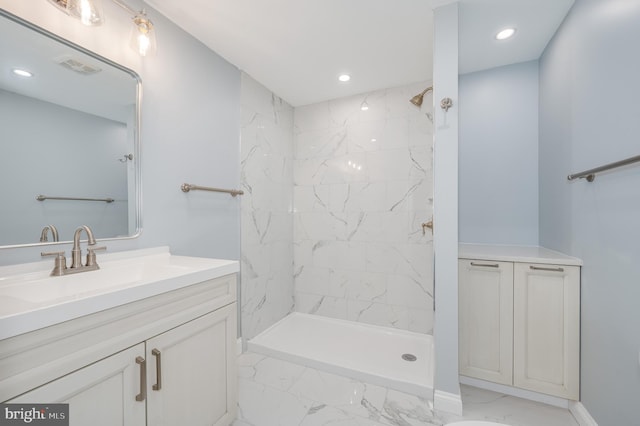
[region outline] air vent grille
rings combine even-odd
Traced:
[[[81,61],[76,58],[68,57],[63,57],[56,60],[58,64],[67,69],[83,75],[90,75],[95,74],[101,71],[101,68]]]

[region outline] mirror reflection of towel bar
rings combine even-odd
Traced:
[[[115,200],[112,198],[91,198],[69,197],[54,197],[43,195],[38,195],[35,199],[39,201],[50,200],[57,200],[88,201],[96,201],[109,203],[113,203]]]

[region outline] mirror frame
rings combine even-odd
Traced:
[[[116,241],[134,239],[139,237],[142,232],[142,205],[141,164],[141,133],[140,129],[141,125],[142,81],[140,76],[134,71],[122,65],[85,48],[50,31],[36,25],[1,8],[0,9],[0,18],[5,18],[36,32],[46,37],[63,44],[106,64],[111,66],[124,72],[131,76],[135,81],[136,86],[135,103],[135,116],[133,122],[136,129],[133,129],[134,141],[133,153],[135,161],[133,175],[135,190],[135,199],[128,202],[135,201],[135,217],[136,225],[135,232],[131,235],[119,237],[96,238],[97,241]],[[55,242],[42,242],[7,245],[0,245],[0,250],[4,249],[8,249],[54,245],[71,244],[73,240],[66,240]],[[33,231],[37,234],[40,230]]]

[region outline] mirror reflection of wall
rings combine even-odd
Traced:
[[[127,163],[118,161],[133,148],[128,144],[126,124],[96,116],[32,98],[0,90],[0,180],[2,184],[3,199],[12,201],[1,203],[0,216],[11,220],[0,220],[1,244],[20,244],[30,240],[37,243],[42,227],[50,223],[54,224],[64,239],[69,239],[78,225],[87,223],[98,236],[128,236]],[[41,194],[58,197],[113,198],[115,202],[74,201],[56,200],[37,201],[36,196]]]
[[[137,127],[138,78],[131,72],[52,37],[0,14],[0,36],[9,42],[0,45],[0,200],[0,246],[39,243],[42,227],[52,224],[58,228],[61,241],[69,241],[78,225],[89,225],[97,238],[129,237],[138,232],[138,224],[136,168],[139,163]],[[76,198],[113,199],[113,202],[68,200],[36,200],[39,195]],[[19,76],[13,72],[17,68],[31,71],[32,77]]]

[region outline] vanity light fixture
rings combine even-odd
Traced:
[[[340,76],[339,74],[338,80],[341,82],[346,82],[350,81],[351,77],[349,74],[341,74]]]
[[[137,11],[125,3],[121,0],[111,0],[116,4],[125,10],[132,16],[133,27],[131,31],[130,42],[131,48],[143,57],[154,56],[156,52],[156,40],[154,26],[151,20],[148,18],[144,9]]]
[[[367,100],[364,100],[361,105],[360,109],[363,111],[365,111],[369,110],[369,107],[366,101]]]
[[[104,16],[100,0],[48,0],[49,2],[68,15],[79,19],[84,25],[91,26],[96,26],[101,25],[104,21]]]
[[[154,26],[152,22],[147,16],[145,10],[136,11],[121,0],[110,0],[125,10],[131,15],[133,26],[131,31],[130,42],[132,48],[143,57],[155,55],[156,49],[156,40]],[[104,18],[100,0],[47,0],[52,4],[65,13],[78,19],[85,25],[93,26],[103,24]]]
[[[512,37],[516,32],[516,28],[505,28],[497,33],[495,37],[498,40],[505,40]]]
[[[143,57],[155,55],[156,49],[156,38],[153,24],[150,19],[148,19],[144,10],[142,10],[133,18],[134,28],[132,28],[131,37],[131,47]]]
[[[15,68],[11,71],[15,74],[21,77],[23,77],[28,78],[33,77],[33,73],[23,69]]]

